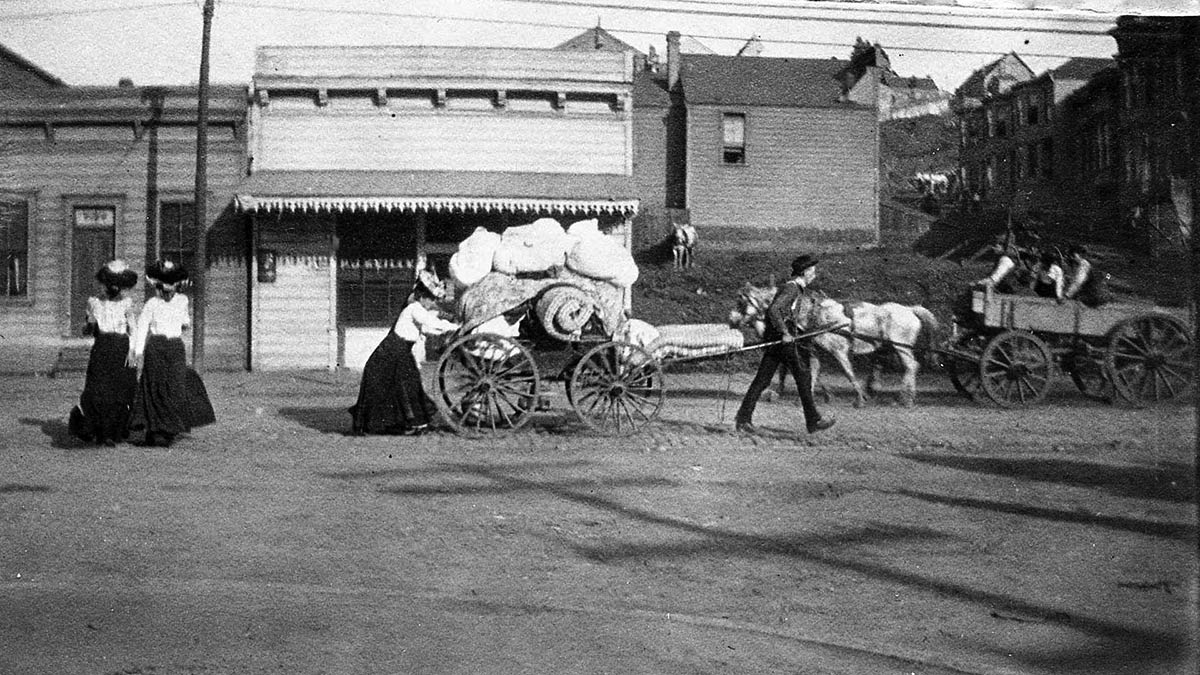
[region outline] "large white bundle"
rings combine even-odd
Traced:
[[[511,275],[530,272],[543,272],[563,265],[567,252],[574,240],[565,232],[557,221],[551,218],[543,218],[527,225],[510,227],[504,232],[492,258],[492,270]]]
[[[491,271],[495,252],[501,242],[502,236],[489,231],[482,227],[477,227],[472,234],[459,244],[458,251],[452,255],[449,264],[449,272],[453,279],[462,286],[471,286],[478,282]]]
[[[638,279],[639,271],[631,253],[611,238],[602,234],[581,236],[567,254],[566,259],[567,268],[579,274],[592,278],[607,281],[623,287],[629,287]]]
[[[567,233],[572,236],[578,238],[582,238],[588,236],[600,235],[599,224],[598,219],[590,219],[575,222],[567,228]]]

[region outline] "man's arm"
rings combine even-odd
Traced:
[[[785,283],[777,293],[767,311],[767,317],[780,334],[786,336],[792,334],[788,322],[792,317],[792,307],[800,292],[799,284],[794,283]]]

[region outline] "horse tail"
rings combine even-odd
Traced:
[[[921,352],[918,356],[925,367],[934,368],[939,362],[931,348],[939,343],[939,336],[941,328],[940,323],[934,314],[925,307],[918,305],[909,307],[921,322],[921,329],[915,347]]]

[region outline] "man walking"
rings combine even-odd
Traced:
[[[817,276],[817,259],[809,254],[802,254],[793,260],[791,268],[791,279],[780,288],[767,311],[767,319],[763,339],[768,342],[781,342],[765,348],[759,368],[740,406],[735,419],[735,427],[739,432],[753,433],[757,431],[752,422],[756,404],[781,364],[789,370],[797,383],[808,432],[813,433],[830,428],[834,423],[833,419],[821,416],[816,408],[812,393],[812,377],[809,363],[810,347],[807,340],[796,341],[790,324],[793,304],[799,296],[810,296],[809,286]]]

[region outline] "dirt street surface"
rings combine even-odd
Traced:
[[[761,403],[755,421],[765,433],[754,438],[731,433],[733,411],[749,374],[668,374],[664,418],[646,433],[620,441],[589,435],[571,419],[559,386],[555,409],[515,435],[478,441],[442,434],[420,437],[347,437],[356,373],[209,374],[206,379],[219,421],[165,448],[83,446],[67,438],[65,420],[83,379],[5,378],[0,398],[0,674],[479,673],[1136,674],[1196,672],[1197,541],[1194,408],[1179,404],[1138,411],[1092,402],[1063,387],[1032,410],[1001,410],[960,400],[940,373],[924,374],[917,408],[906,409],[882,400],[855,410],[846,395],[822,408],[839,418],[834,429],[809,437],[793,399]]]

